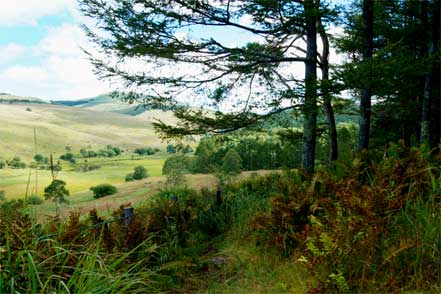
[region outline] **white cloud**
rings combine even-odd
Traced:
[[[38,54],[49,54],[67,56],[77,56],[80,52],[80,47],[85,45],[87,41],[81,29],[77,26],[70,24],[65,24],[59,27],[50,28],[46,37],[44,38],[35,46],[34,51]]]
[[[37,66],[14,66],[5,70],[0,76],[3,78],[8,79],[12,81],[35,82],[42,82],[47,80],[49,76],[45,69]]]
[[[57,14],[67,9],[72,9],[75,5],[75,0],[23,0],[19,1],[15,0],[3,0],[1,4],[0,15],[0,26],[12,26],[20,24],[27,24],[36,25],[39,18],[49,15]]]
[[[18,44],[12,43],[2,46],[0,46],[0,64],[4,64],[12,61],[24,54],[26,50],[26,47]]]
[[[49,28],[46,36],[35,45],[31,47],[26,47],[14,44],[11,44],[0,48],[0,65],[3,59],[10,61],[12,55],[18,56],[19,54],[23,54],[27,51],[31,53],[35,63],[30,66],[26,66],[17,64],[2,71],[0,69],[0,90],[3,91],[7,90],[15,94],[20,95],[44,97],[48,99],[75,99],[94,96],[111,90],[110,86],[105,83],[98,80],[93,73],[93,68],[86,56],[82,51],[80,47],[87,48],[91,47],[81,29],[77,26],[73,24],[64,24],[58,27]]]

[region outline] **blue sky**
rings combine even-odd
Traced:
[[[39,97],[49,100],[70,99],[76,99],[95,96],[115,89],[107,82],[99,81],[93,74],[91,65],[80,47],[91,48],[79,25],[83,23],[90,24],[91,20],[81,16],[78,10],[76,0],[3,0],[0,12],[0,91],[17,95]],[[234,32],[230,29],[229,31],[216,30],[215,35],[219,41],[226,41],[226,44],[237,45],[254,39],[245,33]],[[192,32],[187,32],[188,36],[204,35],[204,31],[196,29]],[[304,67],[300,66],[295,69],[301,75]],[[346,0],[332,0],[341,3]]]
[[[75,99],[94,96],[110,90],[110,85],[97,80],[92,72],[92,68],[80,47],[87,47],[87,41],[79,25],[89,20],[82,17],[78,11],[75,0],[28,0],[18,1],[8,0],[3,3],[0,12],[0,91],[17,95],[39,97],[47,99]]]

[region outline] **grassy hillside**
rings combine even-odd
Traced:
[[[0,93],[0,104],[4,104],[31,103],[46,104],[47,102],[42,99],[34,97],[28,97],[18,96],[6,93]]]
[[[94,111],[82,108],[43,104],[0,104],[0,151],[0,157],[7,159],[17,155],[26,160],[32,159],[34,152],[34,129],[36,130],[38,153],[46,154],[53,153],[57,157],[64,152],[65,146],[70,146],[75,153],[82,147],[99,148],[109,144],[125,149],[132,149],[137,147],[148,146],[161,148],[163,144],[156,136],[151,125],[139,118],[112,113]]]

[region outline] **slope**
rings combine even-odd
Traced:
[[[25,159],[31,159],[34,153],[34,129],[36,130],[38,152],[43,154],[54,153],[57,158],[63,152],[66,146],[70,146],[76,152],[82,147],[99,148],[109,144],[126,149],[131,149],[143,146],[159,147],[164,146],[155,134],[151,124],[135,117],[106,112],[102,112],[79,108],[45,104],[0,104],[0,156],[7,160],[16,155],[21,156]]]

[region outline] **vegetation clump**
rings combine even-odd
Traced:
[[[146,168],[142,166],[138,166],[134,168],[134,172],[132,173],[127,174],[125,180],[126,182],[136,180],[140,180],[144,179],[148,177],[148,172]]]
[[[106,196],[115,194],[118,191],[116,187],[112,185],[108,184],[102,184],[95,186],[90,188],[90,189],[93,193],[93,197],[97,199],[97,198],[101,198]]]

